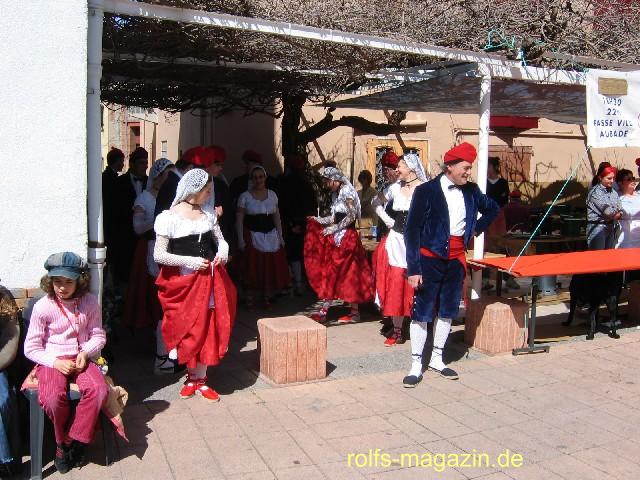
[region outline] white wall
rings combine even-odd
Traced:
[[[10,288],[34,287],[43,273],[43,264],[48,255],[57,251],[71,250],[87,257],[87,232],[86,103],[87,68],[86,63],[87,28],[87,0],[3,0],[0,6],[0,104],[4,113],[0,127],[0,284]]]

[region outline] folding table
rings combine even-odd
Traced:
[[[531,310],[528,334],[528,347],[512,349],[513,356],[522,353],[549,352],[549,346],[535,346],[536,305],[538,290],[538,277],[550,275],[566,275],[613,272],[640,269],[640,247],[631,249],[612,249],[515,257],[487,258],[476,260],[468,259],[468,264],[483,268],[495,268],[497,272],[497,285],[501,286],[503,273],[508,273],[516,277],[533,277],[531,295]],[[500,295],[499,288],[496,294]]]

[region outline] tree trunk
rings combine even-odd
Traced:
[[[283,105],[282,128],[282,153],[285,158],[299,153],[304,153],[304,145],[301,145],[299,128],[302,115],[302,109],[307,97],[300,95],[293,95],[289,96],[283,96],[281,100]]]

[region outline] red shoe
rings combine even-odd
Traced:
[[[199,384],[197,379],[191,379],[187,377],[187,379],[184,384],[180,392],[180,397],[184,399],[192,397],[198,389]]]
[[[311,314],[310,318],[315,321],[319,323],[323,323],[326,322],[327,309],[321,309],[320,310]]]
[[[359,312],[350,312],[349,314],[339,317],[338,320],[339,323],[351,323],[355,322],[360,321],[360,316]]]
[[[385,340],[384,345],[386,347],[390,347],[395,345],[398,344],[404,343],[404,339],[402,337],[402,331],[403,330],[394,328],[394,331],[390,337]]]
[[[211,401],[216,402],[220,400],[219,396],[215,390],[206,385],[206,378],[198,381],[198,385],[196,393],[200,395],[205,399]]]

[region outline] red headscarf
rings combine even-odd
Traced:
[[[444,163],[446,164],[455,162],[460,161],[466,161],[470,163],[474,162],[477,156],[477,153],[475,147],[467,142],[464,142],[447,151],[444,156]]]
[[[604,167],[601,172],[599,176],[601,178],[603,178],[612,173],[615,175],[617,174],[617,169],[614,167],[610,165]]]
[[[261,165],[263,164],[263,162],[261,154],[253,150],[250,149],[245,151],[242,155],[242,160],[245,162],[249,163],[249,162]]]
[[[640,167],[640,157],[638,158],[636,158],[635,162],[636,166]]]

